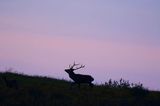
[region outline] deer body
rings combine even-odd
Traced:
[[[93,77],[89,75],[75,74],[74,71],[75,70],[82,68],[83,68],[85,67],[81,65],[81,66],[77,68],[72,68],[77,65],[79,65],[74,63],[74,65],[68,69],[65,69],[65,70],[69,75],[69,76],[75,83],[79,85],[80,88],[80,84],[85,83],[89,84],[92,88],[93,86],[92,81],[94,81],[94,78]]]
[[[69,74],[69,76],[71,79],[77,83],[90,83],[94,80],[93,77],[89,76],[91,75],[86,75],[78,74],[72,73],[74,74]]]

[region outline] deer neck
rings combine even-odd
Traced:
[[[73,72],[69,73],[69,75],[70,77],[74,77],[76,75],[74,74],[76,73]]]

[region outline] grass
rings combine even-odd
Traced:
[[[160,106],[160,92],[158,91],[150,91],[145,88],[140,84],[131,84],[127,81],[123,80],[117,81],[113,81],[111,80],[101,85],[96,85],[92,88],[86,85],[81,86],[80,90],[77,86],[74,86],[71,90],[70,87],[71,82],[65,80],[61,80],[52,78],[37,76],[31,76],[15,73],[7,72],[3,72],[5,73],[0,73],[0,106]],[[4,76],[6,76],[8,80],[15,80],[17,81],[18,89],[16,89],[11,87],[7,87],[6,84],[2,78]]]

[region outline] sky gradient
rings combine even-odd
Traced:
[[[52,77],[69,79],[67,74],[63,70],[75,61],[87,65],[84,69],[77,71],[77,73],[90,74],[95,78],[95,83],[103,83],[111,78],[117,80],[123,78],[131,81],[132,82],[142,82],[147,87],[155,90],[160,89],[159,80],[160,82],[160,11],[160,0],[133,0],[135,1],[127,0],[82,0],[78,1],[68,0],[47,0],[43,1],[39,0],[29,0],[25,1],[17,0],[11,1],[2,0],[0,3],[0,71],[10,67],[11,67],[20,72],[35,75],[46,75]]]

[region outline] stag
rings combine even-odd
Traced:
[[[6,76],[2,76],[2,80],[3,79],[5,83],[8,88],[13,88],[18,89],[18,85],[17,80],[15,80],[7,79]]]
[[[74,61],[74,64],[71,66],[70,64],[68,69],[64,69],[66,70],[64,71],[68,73],[70,78],[75,82],[71,84],[73,85],[74,84],[78,84],[80,88],[80,84],[84,83],[89,84],[90,87],[93,87],[92,81],[95,79],[93,77],[89,75],[75,74],[74,71],[85,67],[85,65],[81,65],[78,67],[76,67],[80,64],[76,64]]]

